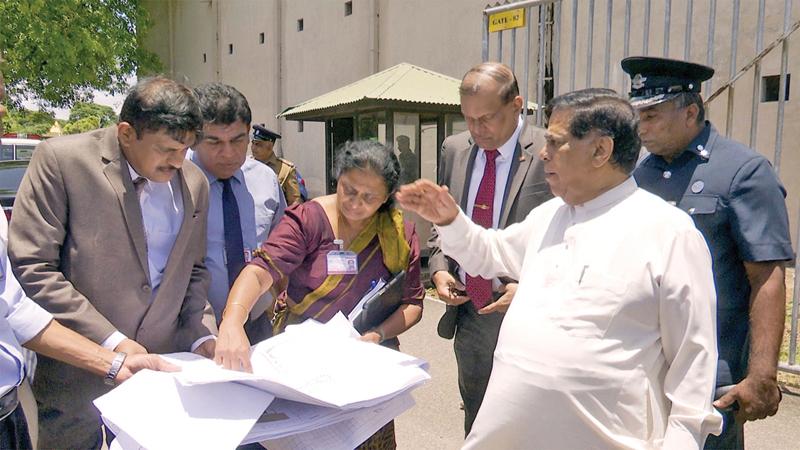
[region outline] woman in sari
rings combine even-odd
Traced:
[[[400,164],[393,152],[375,141],[347,142],[337,154],[333,174],[337,182],[336,193],[314,199],[286,210],[285,216],[254,256],[253,261],[244,268],[231,289],[223,315],[216,347],[215,362],[229,369],[250,371],[250,345],[243,328],[251,308],[259,297],[274,285],[286,285],[286,305],[275,325],[275,332],[281,332],[286,325],[312,319],[325,323],[340,311],[347,315],[379,279],[389,280],[391,276],[405,270],[402,303],[394,313],[362,334],[361,339],[398,349],[397,337],[421,319],[424,291],[420,279],[419,243],[413,224],[403,220],[401,212],[392,207],[392,196],[398,187],[400,176]],[[395,449],[394,427],[392,421],[359,447],[359,449]]]

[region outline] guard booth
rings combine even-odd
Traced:
[[[437,181],[439,150],[445,137],[466,130],[466,126],[460,111],[460,100],[458,90],[460,80],[406,63],[402,63],[348,85],[286,109],[277,116],[288,120],[325,122],[325,180],[327,193],[333,193],[336,187],[331,176],[332,163],[341,144],[349,140],[375,140],[393,148],[401,162],[403,183],[422,178]],[[423,254],[427,256],[425,241],[429,238],[431,224],[410,213],[410,218],[415,221]]]

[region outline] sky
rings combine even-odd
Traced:
[[[98,104],[108,106],[112,108],[117,115],[120,111],[125,98],[125,93],[110,95],[108,93],[100,91],[95,91],[93,94],[94,102]],[[54,108],[53,111],[57,120],[68,120],[70,109],[58,108]],[[40,110],[39,106],[33,101],[26,100],[22,102],[24,108],[31,110]],[[133,85],[136,81],[136,77],[132,76],[127,81],[129,85]]]

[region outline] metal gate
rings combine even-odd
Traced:
[[[620,59],[633,54],[669,57],[702,62],[717,69],[715,77],[705,82],[706,105],[709,115],[712,109],[724,108],[725,135],[742,134],[735,127],[738,116],[733,113],[745,103],[744,117],[749,115],[749,146],[756,149],[761,111],[760,104],[770,100],[768,96],[777,93],[775,114],[765,120],[775,122],[773,166],[779,175],[783,153],[785,106],[789,93],[790,41],[800,26],[800,20],[792,20],[792,0],[758,0],[742,4],[741,0],[636,0],[527,0],[486,8],[483,12],[482,60],[505,61],[519,76],[521,96],[541,106],[556,95],[584,87],[608,87],[623,93],[628,93],[629,81],[619,66]],[[788,360],[780,363],[780,370],[800,374],[797,358],[798,321],[800,289],[800,258],[796,258],[790,327]],[[771,55],[774,59],[779,54],[779,75],[762,78],[762,65]],[[782,26],[773,24],[771,28],[765,25],[767,7],[773,15],[782,11]],[[752,83],[749,99],[736,94],[737,85],[747,84],[748,79]],[[537,106],[534,123],[540,126],[544,123],[543,108]],[[800,242],[800,208],[798,209],[795,239]],[[768,44],[763,43],[766,34],[771,34]],[[740,44],[748,49],[740,54]]]

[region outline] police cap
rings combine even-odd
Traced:
[[[622,69],[631,76],[631,90],[629,94],[631,104],[636,108],[642,108],[652,106],[670,100],[681,93],[700,93],[702,82],[711,78],[715,72],[713,68],[699,64],[678,60],[655,57],[635,56],[626,58],[621,61]]]
[[[278,134],[268,129],[262,124],[253,125],[253,139],[266,141],[273,142],[282,137]]]

